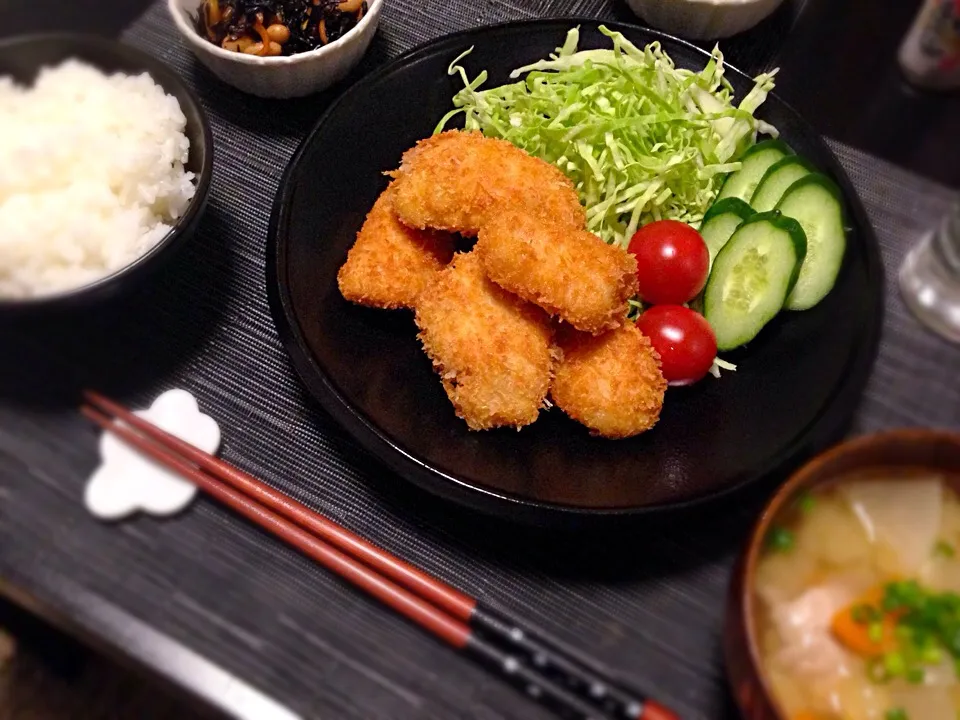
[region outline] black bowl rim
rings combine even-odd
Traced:
[[[279,337],[308,393],[360,444],[389,469],[425,491],[486,514],[539,525],[562,526],[592,518],[633,518],[650,514],[684,510],[726,497],[775,473],[793,469],[807,457],[822,450],[843,436],[869,379],[879,346],[884,310],[885,279],[878,240],[861,201],[843,166],[821,135],[801,114],[775,93],[771,93],[811,136],[818,137],[831,164],[827,168],[847,198],[849,214],[864,237],[864,262],[873,293],[874,313],[849,361],[847,379],[826,409],[794,439],[793,443],[740,481],[722,489],[682,501],[632,507],[588,508],[537,501],[475,485],[441,471],[407,453],[347,401],[307,351],[285,283],[285,251],[279,238],[288,221],[291,180],[305,151],[328,118],[347,99],[434,50],[438,44],[480,36],[497,30],[558,24],[597,27],[602,25],[619,32],[643,32],[653,39],[678,44],[708,59],[709,52],[687,41],[641,24],[572,16],[511,21],[472,28],[434,38],[408,50],[358,81],[331,103],[299,145],[283,173],[271,215],[267,239],[266,280],[269,305]],[[752,76],[725,62],[725,68],[748,79]]]
[[[0,312],[11,310],[28,310],[64,304],[114,285],[141,268],[170,247],[193,224],[205,207],[212,182],[213,166],[213,133],[206,113],[196,92],[163,60],[122,42],[86,33],[35,33],[10,37],[0,40],[0,52],[23,45],[66,42],[77,43],[125,55],[143,65],[143,69],[169,94],[171,87],[177,87],[199,119],[203,140],[201,169],[197,176],[196,191],[186,210],[174,223],[170,230],[148,251],[123,267],[90,283],[63,291],[26,298],[0,298]]]

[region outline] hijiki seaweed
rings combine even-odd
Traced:
[[[225,49],[260,56],[292,55],[317,48],[339,39],[356,25],[368,9],[366,0],[205,0],[199,11],[196,21],[197,31],[211,42]]]

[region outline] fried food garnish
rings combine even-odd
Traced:
[[[574,185],[559,169],[503,140],[485,137],[479,132],[449,131],[421,141],[404,154],[400,168],[392,173],[396,180],[395,209],[401,220],[410,227],[441,229],[475,237],[488,218],[510,208],[518,208],[538,217],[548,217],[572,227],[585,227],[585,212],[579,201]]]
[[[507,211],[490,218],[481,230],[476,247],[488,276],[500,286],[541,307],[579,330],[596,334],[615,328],[623,322],[628,309],[627,300],[637,293],[636,258],[620,247],[609,245],[595,235],[583,229],[572,229],[564,224],[514,211]]]
[[[465,420],[470,429],[479,430],[502,426],[522,427],[535,421],[548,393],[553,363],[552,331],[548,318],[542,310],[504,291],[486,278],[476,253],[457,254],[451,265],[440,273],[421,295],[416,306],[416,322],[420,330],[419,337],[438,374],[458,416]]]
[[[660,359],[647,337],[642,334],[632,322],[598,337],[569,330],[558,333],[558,342],[564,355],[557,365],[551,391],[552,401],[569,416],[588,427],[593,434],[609,438],[626,438],[646,431],[654,426],[660,415],[667,384],[660,370]]]
[[[338,284],[341,292],[346,299],[359,304],[386,309],[413,308],[419,294],[440,270],[449,263],[453,256],[454,239],[451,234],[410,228],[399,221],[393,211],[392,186],[381,194],[368,214],[344,263],[338,273]]]

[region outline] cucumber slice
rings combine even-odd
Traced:
[[[751,207],[757,212],[764,212],[774,209],[784,193],[795,181],[808,174],[817,171],[809,162],[798,156],[794,155],[783,158],[772,165],[764,174],[750,200]]]
[[[718,255],[704,293],[704,315],[716,334],[718,350],[729,350],[749,342],[778,313],[795,282],[806,251],[806,241],[803,230],[797,221],[783,216],[778,210],[753,215],[742,223]]]
[[[804,176],[792,184],[778,203],[777,209],[798,222],[803,229],[807,240],[807,253],[801,267],[796,285],[786,300],[785,307],[791,310],[803,310],[811,308],[826,296],[834,286],[841,267],[846,245],[846,238],[843,207],[840,190],[830,179],[818,172]]]
[[[758,143],[746,151],[740,160],[742,164],[741,169],[730,174],[726,179],[717,197],[717,201],[729,197],[735,197],[748,202],[767,169],[772,165],[784,157],[793,154],[793,150],[780,140],[772,139]]]
[[[728,197],[713,204],[705,214],[700,227],[700,233],[704,240],[709,251],[711,268],[717,255],[743,221],[754,214],[753,209],[744,201],[735,197]]]

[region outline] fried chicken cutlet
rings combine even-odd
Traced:
[[[400,168],[392,173],[396,190],[395,209],[403,223],[415,228],[432,228],[476,236],[487,219],[510,208],[518,208],[538,217],[548,217],[572,227],[585,227],[585,213],[573,184],[559,169],[503,140],[485,137],[482,133],[455,130],[436,135],[419,142],[404,154]]]
[[[557,334],[563,357],[557,365],[551,391],[552,401],[569,416],[588,427],[593,434],[609,438],[626,438],[646,431],[654,426],[660,415],[667,384],[660,370],[660,359],[650,342],[633,323],[628,323],[599,337],[568,330]]]
[[[413,229],[399,222],[393,210],[391,186],[381,194],[368,214],[347,257],[337,276],[340,291],[347,300],[363,305],[387,309],[412,308],[420,293],[440,270],[448,264],[453,257],[454,239],[449,233]]]
[[[537,305],[581,331],[597,334],[615,328],[623,322],[628,308],[627,300],[637,293],[636,258],[621,248],[607,244],[597,236],[583,229],[572,229],[568,225],[511,210],[491,217],[481,230],[476,248],[488,277],[500,286]]]
[[[486,278],[476,252],[456,255],[451,265],[439,273],[433,283],[424,290],[417,303],[415,316],[423,346],[439,375],[458,416],[464,419],[470,429],[479,430],[502,426],[522,427],[535,421],[547,395],[551,378],[553,359],[551,326],[544,311],[504,291]]]

